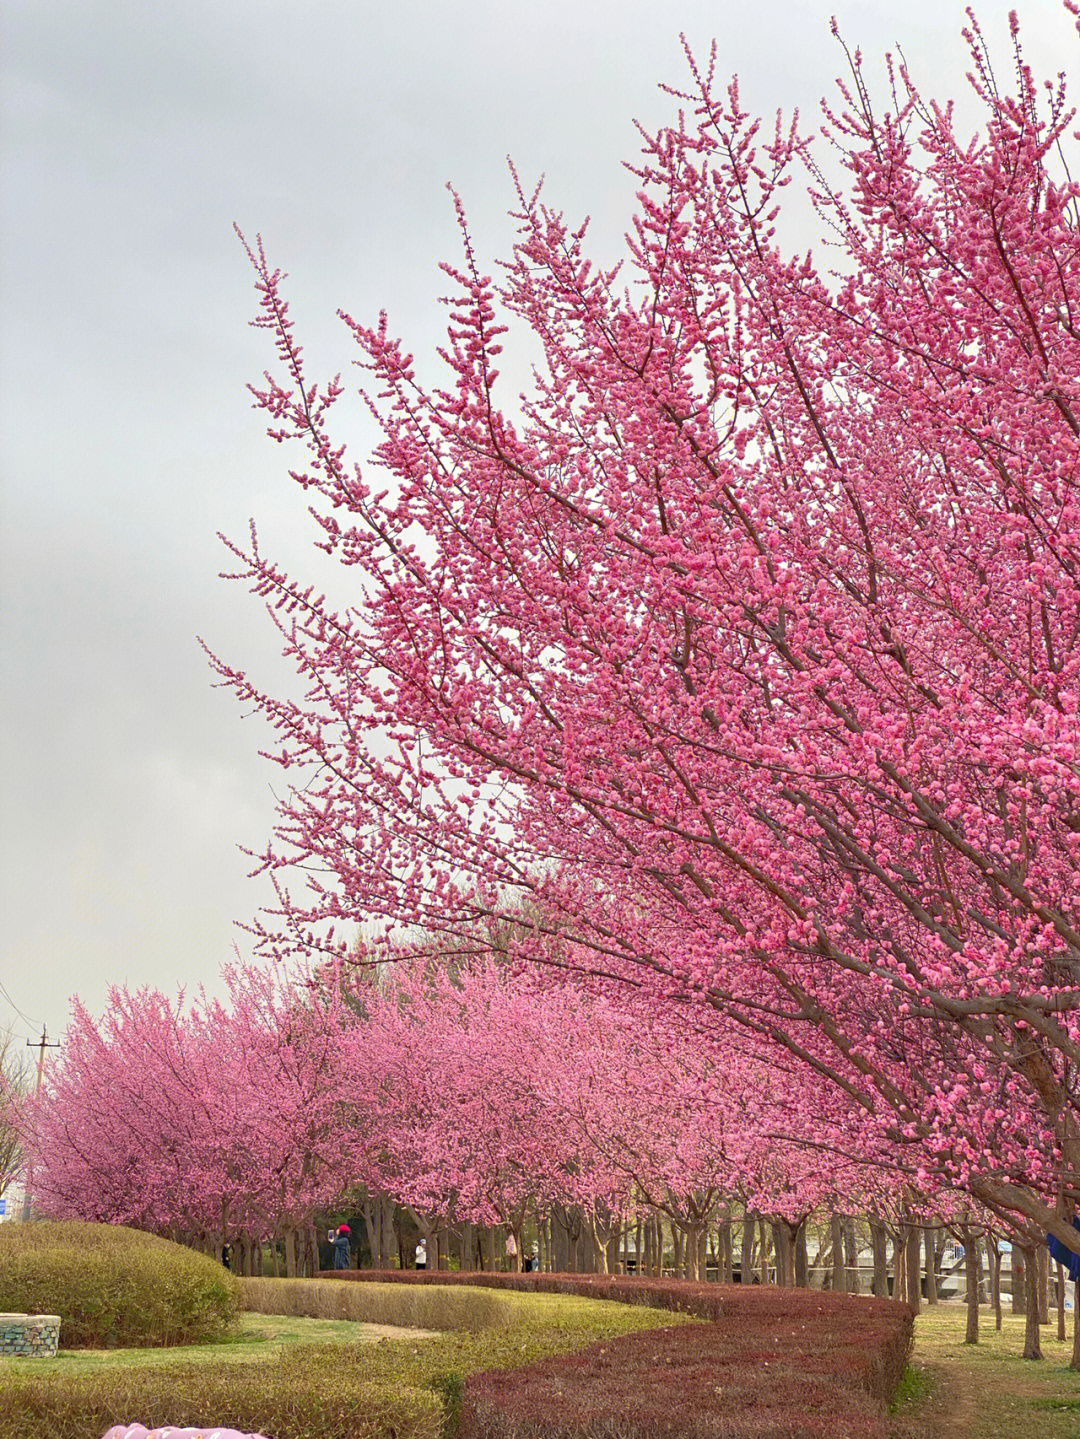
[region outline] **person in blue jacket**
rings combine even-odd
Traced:
[[[1071,1251],[1054,1235],[1047,1235],[1047,1243],[1051,1256],[1057,1264],[1061,1264],[1069,1276],[1075,1283],[1080,1284],[1080,1256]],[[1080,1231],[1080,1216],[1074,1216],[1072,1222],[1074,1228]]]

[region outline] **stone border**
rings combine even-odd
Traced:
[[[60,1315],[0,1314],[0,1357],[32,1357],[51,1358],[57,1355],[61,1321]]]

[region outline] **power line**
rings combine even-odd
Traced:
[[[4,986],[0,981],[0,994],[22,1019],[33,1028],[37,1027],[36,1021],[30,1018],[14,1001]]]

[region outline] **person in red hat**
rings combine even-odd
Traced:
[[[338,1227],[333,1243],[333,1266],[335,1270],[343,1270],[351,1267],[351,1229],[347,1224],[343,1224]]]

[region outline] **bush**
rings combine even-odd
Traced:
[[[782,1334],[771,1325],[758,1326],[747,1314],[710,1323],[628,1336],[613,1343],[594,1345],[582,1353],[521,1368],[473,1375],[464,1386],[460,1439],[606,1439],[616,1433],[620,1439],[713,1439],[842,1439],[885,1439],[885,1378],[908,1349],[903,1326],[863,1330],[857,1322],[806,1329],[791,1315]],[[891,1344],[894,1354],[880,1353]]]
[[[324,1365],[281,1369],[272,1364],[214,1364],[122,1369],[70,1376],[58,1373],[44,1378],[17,1376],[0,1389],[0,1439],[19,1439],[48,1435],[50,1439],[98,1439],[114,1424],[139,1422],[149,1427],[170,1425],[199,1427],[211,1424],[270,1435],[275,1439],[441,1439],[444,1406],[438,1395],[415,1388],[398,1391],[368,1382],[355,1367],[338,1368],[330,1357]]]
[[[101,1348],[157,1346],[210,1342],[224,1337],[234,1325],[238,1310],[237,1284],[219,1264],[183,1246],[130,1228],[77,1222],[0,1225],[0,1311],[57,1314],[61,1317],[61,1348]]]
[[[251,1312],[353,1321],[439,1331],[452,1330],[475,1331],[514,1322],[513,1305],[505,1296],[486,1290],[463,1290],[444,1286],[408,1287],[390,1284],[368,1284],[348,1287],[322,1280],[251,1278],[239,1280],[240,1307]]]
[[[708,1318],[711,1322],[652,1330],[596,1343],[580,1352],[517,1366],[489,1366],[486,1372],[467,1371],[461,1401],[461,1439],[722,1439],[885,1439],[885,1407],[901,1381],[911,1348],[913,1316],[909,1307],[888,1301],[812,1291],[586,1275],[432,1275],[401,1276],[406,1284],[489,1284],[499,1288],[635,1298],[639,1304]]]
[[[591,1274],[511,1273],[395,1270],[383,1271],[326,1271],[323,1277],[336,1282],[391,1283],[418,1287],[436,1285],[477,1287],[527,1293],[544,1293],[593,1298],[693,1315],[703,1319],[716,1319],[724,1310],[733,1289],[711,1283]]]

